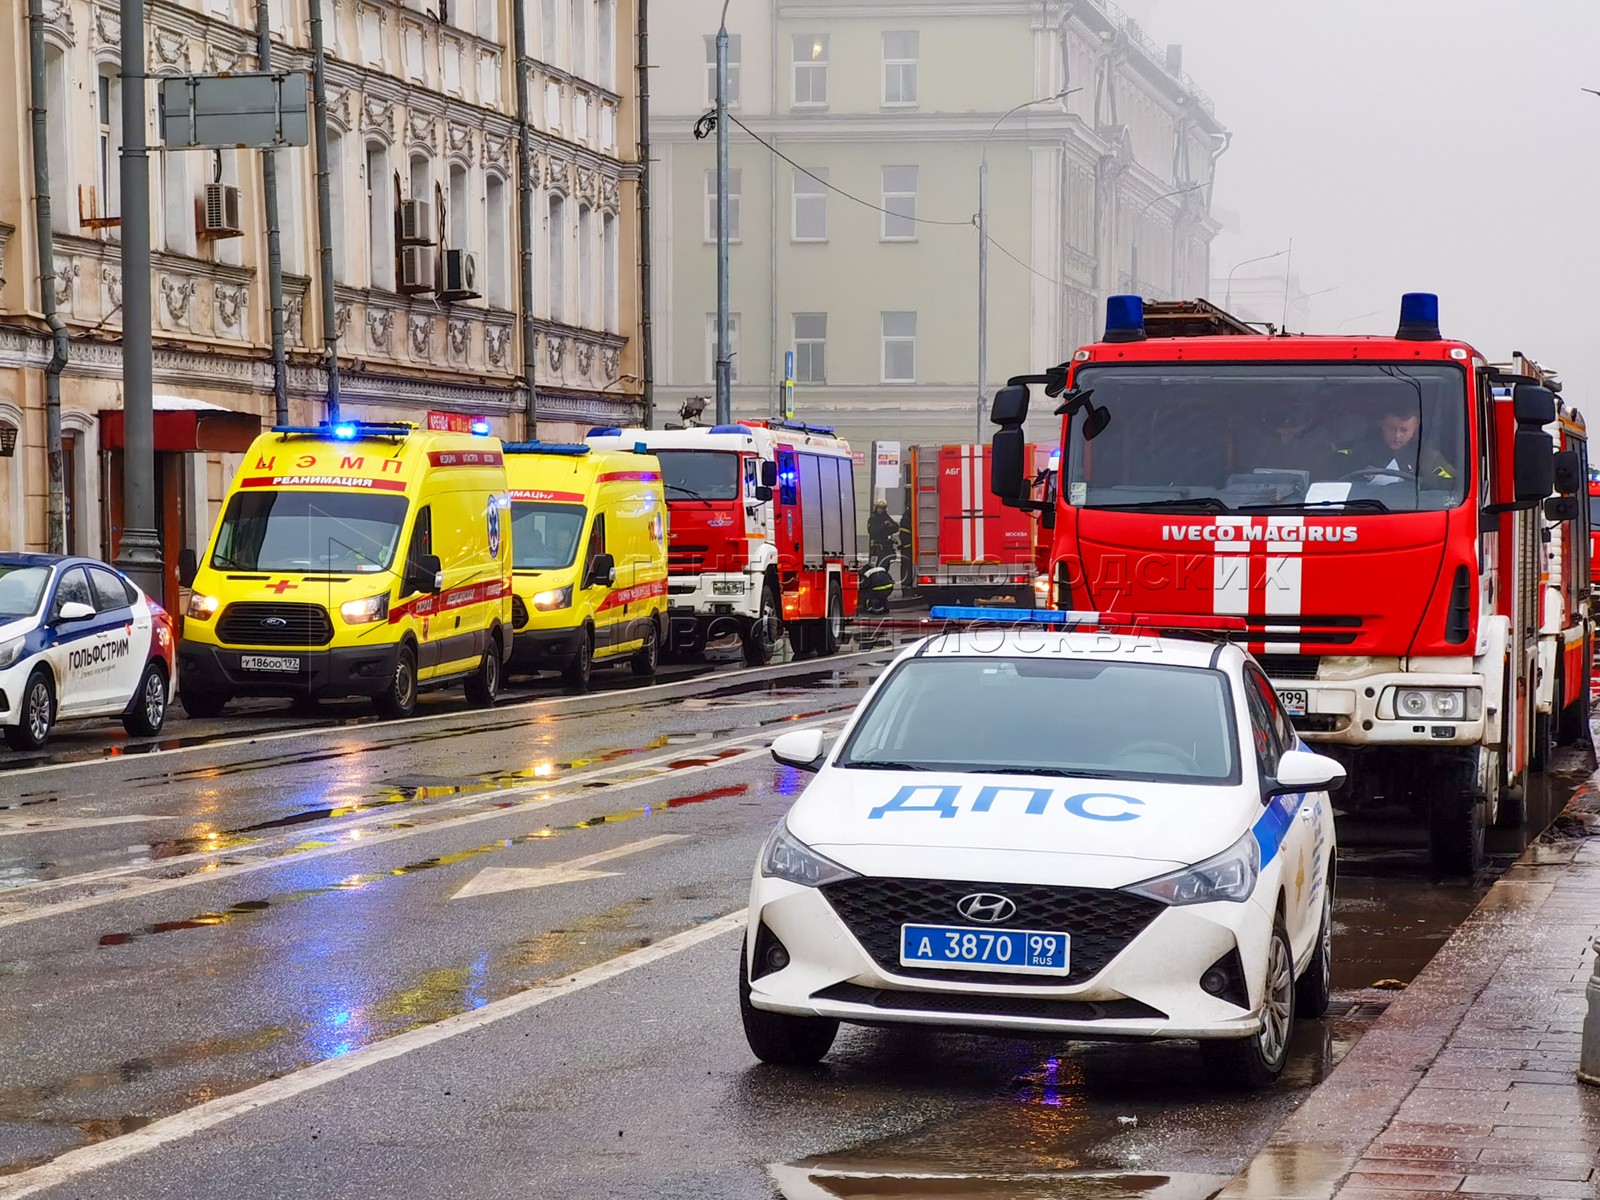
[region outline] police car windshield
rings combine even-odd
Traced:
[[[1091,443],[1078,435],[1086,414],[1074,416],[1063,473],[1067,500],[1074,506],[1138,511],[1142,508],[1182,511],[1189,502],[1197,513],[1227,510],[1387,513],[1448,510],[1462,503],[1469,474],[1464,371],[1444,364],[1288,364],[1264,363],[1128,365],[1084,368],[1074,382],[1079,389],[1094,389],[1093,403],[1111,412],[1111,422]]]
[[[388,569],[394,557],[408,508],[405,497],[353,492],[264,491],[237,493],[231,500],[218,531],[210,566],[224,570],[313,572],[339,571],[372,572]]]
[[[661,464],[664,488],[669,500],[676,498],[723,501],[737,499],[739,495],[738,455],[730,451],[654,450]]]
[[[49,569],[43,567],[12,565],[0,565],[0,619],[13,619],[32,615],[37,612],[50,577]]]
[[[582,505],[512,501],[512,551],[513,567],[519,569],[555,569],[570,566],[574,561],[586,514]]]
[[[1225,677],[1219,671],[1161,665],[1052,658],[922,657],[903,661],[875,694],[838,760],[839,767],[1053,775],[1215,785],[1239,782],[1235,732]]]

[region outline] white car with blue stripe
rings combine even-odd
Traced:
[[[122,574],[103,562],[83,557],[0,552],[0,730],[13,750],[37,750],[45,744],[59,720],[77,718],[119,718],[130,735],[153,736],[162,730],[172,692],[175,639],[171,615]]]
[[[1269,1085],[1284,1069],[1293,1019],[1324,1014],[1330,997],[1335,836],[1328,790],[1343,783],[1343,768],[1300,742],[1263,671],[1219,629],[1157,631],[1108,614],[1018,613],[1013,628],[959,628],[914,644],[884,671],[831,748],[817,728],[784,734],[771,747],[775,760],[817,775],[769,838],[755,872],[741,966],[741,1008],[748,1041],[759,1059],[788,1065],[817,1062],[830,1050],[840,1023],[919,1025],[1040,1037],[1196,1039],[1221,1071],[1248,1087]]]

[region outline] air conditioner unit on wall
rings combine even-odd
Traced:
[[[412,295],[432,292],[436,289],[434,252],[429,246],[407,246],[402,249],[399,293]]]
[[[431,206],[427,200],[403,200],[401,210],[401,240],[404,245],[433,245],[433,236]]]
[[[242,236],[241,209],[241,193],[237,186],[218,183],[209,183],[205,185],[199,232],[202,237],[212,239]]]
[[[476,286],[477,260],[473,253],[457,249],[449,249],[444,252],[442,297],[447,300],[462,300],[478,298],[481,294]]]

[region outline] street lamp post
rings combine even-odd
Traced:
[[[716,126],[717,148],[716,167],[717,189],[717,354],[715,366],[715,407],[717,424],[731,423],[731,386],[729,254],[729,145],[727,106],[729,37],[726,27],[726,15],[730,0],[724,0],[720,27],[716,39]]]
[[[1063,100],[1082,88],[1071,88],[1050,96],[1033,99],[1014,106],[998,117],[984,140],[979,173],[979,202],[977,218],[979,238],[978,291],[978,377],[976,427],[976,439],[981,443],[984,439],[984,424],[987,400],[987,311],[988,289],[988,179],[987,152],[990,141],[1001,124],[1014,114],[1032,106]]]
[[[1246,260],[1236,264],[1228,273],[1225,290],[1224,309],[1231,312],[1231,284],[1234,273],[1240,268],[1244,266],[1281,257],[1288,253],[1288,249]]]
[[[1146,204],[1133,223],[1131,253],[1132,292],[1140,295],[1138,243],[1139,230],[1145,216],[1154,205],[1164,200],[1196,191],[1206,184],[1197,183],[1192,185],[1172,191],[1156,197]]]

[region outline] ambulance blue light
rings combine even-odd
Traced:
[[[1400,322],[1396,337],[1402,340],[1433,341],[1442,340],[1439,318],[1439,297],[1434,293],[1408,293],[1402,296]]]
[[[749,433],[749,428],[745,426],[736,424],[724,424],[711,427],[710,432],[714,434],[729,434],[744,435]]]
[[[604,427],[593,427],[588,430],[586,436],[590,437],[605,436],[617,436],[621,434],[621,427],[613,426],[608,426]]]
[[[357,439],[359,431],[355,424],[339,424],[334,426],[332,431],[335,438],[342,441],[351,441]]]
[[[583,456],[591,453],[591,447],[582,444],[550,443],[535,440],[531,441],[503,443],[502,448],[503,452],[509,455],[539,454],[563,456]]]
[[[473,435],[482,436],[486,436],[490,434],[492,429],[491,423],[486,419],[474,420],[471,424],[470,428]]]
[[[1108,297],[1104,341],[1110,343],[1133,342],[1147,340],[1144,313],[1144,302],[1140,295],[1115,295]]]

